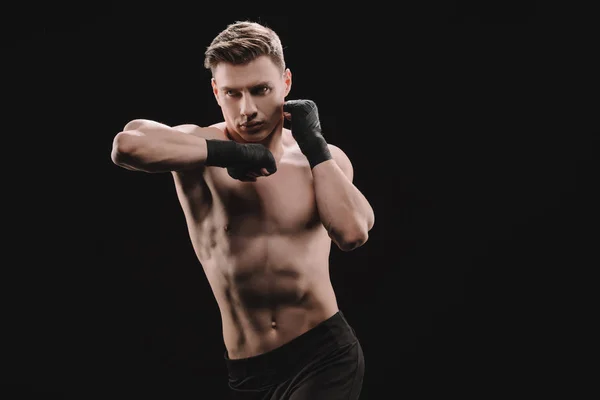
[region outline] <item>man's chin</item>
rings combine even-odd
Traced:
[[[268,138],[271,133],[271,130],[267,129],[261,129],[260,131],[252,132],[253,133],[247,132],[238,132],[238,134],[244,141],[253,143],[260,142]]]

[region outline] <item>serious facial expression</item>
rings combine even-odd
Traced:
[[[268,56],[262,56],[246,64],[236,65],[221,62],[215,69],[212,81],[213,92],[221,109],[229,132],[234,133],[246,142],[260,142],[268,136],[278,127],[282,120],[282,107],[291,85],[291,74],[289,70],[282,72],[272,61]]]

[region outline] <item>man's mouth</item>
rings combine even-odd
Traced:
[[[264,123],[262,122],[248,122],[250,123],[241,124],[242,131],[243,130],[255,130],[261,127]]]

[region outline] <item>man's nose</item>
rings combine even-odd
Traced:
[[[241,104],[241,111],[240,109],[241,114],[247,117],[251,117],[257,113],[257,109],[255,104],[251,96],[249,95],[244,95]]]

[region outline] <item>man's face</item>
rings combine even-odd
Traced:
[[[283,116],[283,104],[291,86],[291,74],[288,69],[282,74],[276,65],[266,56],[262,56],[247,64],[241,65],[234,65],[227,63],[221,63],[216,67],[212,81],[213,92],[222,111],[229,133],[233,136],[238,136],[246,142],[259,142],[269,136],[281,124]]]

